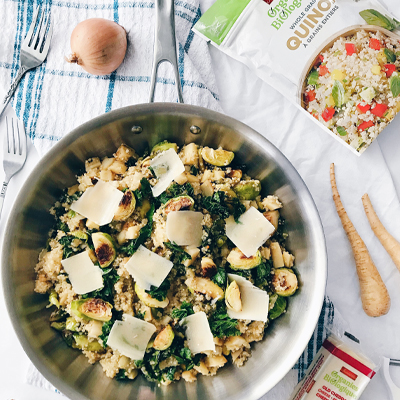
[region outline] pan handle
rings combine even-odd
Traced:
[[[183,103],[182,91],[178,67],[176,46],[175,25],[174,0],[155,0],[156,18],[155,38],[154,47],[154,56],[151,80],[150,103],[154,102],[155,86],[156,85],[157,71],[159,64],[165,61],[170,62],[173,67],[175,76],[175,80],[178,93],[178,102]]]

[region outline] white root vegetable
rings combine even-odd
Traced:
[[[378,271],[371,258],[366,246],[353,225],[344,208],[337,188],[333,162],[330,167],[330,177],[334,203],[338,214],[341,220],[343,227],[351,245],[356,264],[357,275],[359,279],[362,305],[364,310],[368,316],[375,317],[381,316],[387,313],[390,307],[390,298],[386,287]]]
[[[374,209],[372,205],[369,197],[367,193],[362,196],[363,206],[372,230],[383,246],[392,259],[396,266],[400,270],[400,244],[386,229],[381,222]]]

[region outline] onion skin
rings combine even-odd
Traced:
[[[106,75],[111,73],[120,66],[125,56],[127,47],[127,38],[125,29],[113,21],[100,18],[92,18],[81,22],[75,27],[71,35],[70,41],[72,53],[67,61],[71,63],[76,63],[82,67],[86,72],[96,75]]]

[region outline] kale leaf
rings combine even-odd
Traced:
[[[100,298],[108,302],[112,303],[114,296],[114,285],[118,281],[120,277],[115,269],[111,267],[112,268],[104,269],[102,270],[103,278],[103,288],[96,290],[86,294],[82,295],[82,298]]]
[[[201,206],[211,213],[209,214],[216,215],[221,219],[225,219],[232,215],[237,223],[239,218],[246,210],[245,206],[241,203],[239,198],[235,197],[227,197],[224,191],[219,191],[208,197],[203,197],[201,201]]]
[[[210,212],[210,214],[219,216],[219,218],[224,219],[228,218],[230,214],[230,211],[225,201],[225,193],[221,191],[217,191],[211,196],[201,198],[201,206],[205,209]]]
[[[142,178],[140,182],[141,183],[141,187],[133,192],[135,196],[136,200],[138,206],[141,206],[143,204],[143,200],[147,198],[153,198],[152,193],[151,186],[149,182],[146,178]]]
[[[171,261],[176,265],[182,264],[184,262],[183,261],[191,259],[191,256],[186,252],[185,252],[183,248],[179,246],[174,242],[164,242],[164,244],[167,248],[173,252],[173,255]]]
[[[227,274],[224,268],[217,267],[217,273],[211,278],[213,282],[224,289],[226,288],[227,276]]]
[[[194,314],[193,308],[191,304],[187,302],[183,301],[179,309],[174,309],[171,314],[171,316],[172,318],[180,320],[190,315]]]
[[[64,259],[68,258],[77,253],[81,251],[79,248],[74,248],[72,247],[72,243],[76,238],[76,237],[68,235],[61,237],[58,241],[60,244],[64,246],[63,251],[63,259]]]
[[[146,289],[146,293],[147,293],[153,298],[159,301],[163,301],[167,296],[168,291],[170,287],[170,281],[166,278],[158,288],[153,286],[151,286],[151,288],[148,292]]]
[[[241,333],[237,327],[238,323],[237,319],[232,319],[228,316],[226,308],[224,301],[218,301],[216,309],[209,319],[209,323],[211,331],[214,337],[223,338],[221,337],[237,336],[241,334]]]
[[[257,266],[256,268],[252,269],[252,275],[254,282],[256,286],[260,287],[264,286],[268,284],[268,279],[270,275],[272,264],[271,260],[266,260],[266,261]]]
[[[158,198],[161,204],[164,204],[171,199],[179,196],[183,196],[186,195],[191,197],[194,198],[194,190],[192,186],[189,182],[184,183],[186,184],[180,185],[176,183],[172,184],[168,189],[161,194]]]

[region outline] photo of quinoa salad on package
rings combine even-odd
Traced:
[[[399,33],[400,22],[395,18],[375,0],[305,0],[241,0],[235,3],[235,8],[229,7],[231,0],[217,0],[195,25],[193,31],[222,51],[244,63],[262,79],[285,96],[310,117],[327,133],[358,155],[364,152],[395,117],[400,109],[400,37]],[[321,134],[317,129],[315,134]]]
[[[354,33],[340,37],[326,50],[320,53],[306,79],[302,102],[303,107],[320,122],[353,147],[359,151],[373,141],[393,119],[400,109],[400,77],[397,72],[400,66],[400,44],[398,38],[386,35],[377,29],[353,29]]]

